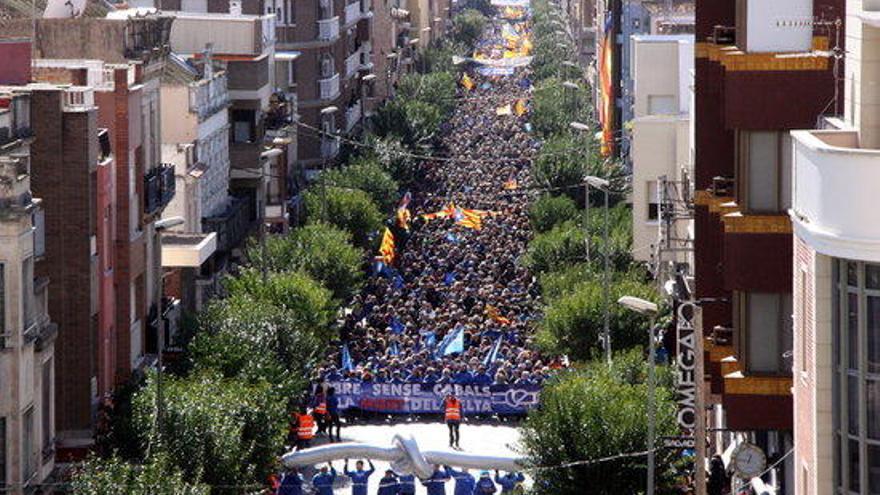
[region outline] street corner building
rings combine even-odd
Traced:
[[[880,7],[874,1],[846,1],[845,36],[839,36],[845,55],[840,61],[841,101],[815,125],[791,132],[793,144],[791,221],[794,229],[792,277],[794,300],[794,368],[793,372],[795,456],[798,495],[831,493],[864,494],[880,492],[880,322],[880,222],[876,213],[876,194],[873,186],[879,182],[880,157]]]
[[[799,453],[810,451],[811,440],[801,438],[803,376],[798,369],[802,352],[791,315],[799,315],[804,302],[793,300],[793,287],[800,298],[800,268],[792,252],[796,243],[789,211],[804,193],[793,171],[803,162],[792,130],[814,128],[843,110],[844,94],[852,92],[855,82],[841,77],[853,62],[833,56],[844,42],[851,51],[850,20],[846,13],[861,3],[841,0],[782,0],[770,2],[755,0],[696,1],[694,129],[694,222],[695,296],[702,306],[708,421],[712,453],[721,454],[726,464],[742,445],[756,446],[767,456],[760,473],[738,473],[739,483],[750,484],[760,492],[768,483],[779,488],[779,493],[833,493],[830,484],[804,492],[805,479],[817,475],[801,455],[791,455],[795,444]],[[830,178],[833,173],[821,174],[812,169],[817,181],[804,200],[822,205],[852,212],[852,192],[835,196],[819,195],[819,177]],[[831,437],[817,443],[830,449]],[[835,177],[840,167],[839,154],[835,160]],[[843,138],[835,138],[834,146],[843,146]],[[820,463],[822,469],[830,469],[832,462]],[[817,382],[828,386],[830,375]],[[848,183],[865,184],[863,177]],[[817,357],[817,363],[831,364]]]

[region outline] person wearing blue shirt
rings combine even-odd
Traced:
[[[501,493],[503,494],[512,493],[517,484],[522,483],[525,478],[521,473],[515,472],[507,472],[504,476],[500,476],[500,474],[496,469],[495,478],[495,482],[501,486]]]
[[[427,495],[445,495],[445,483],[450,480],[450,476],[437,465],[435,468],[434,473],[427,479],[422,481],[423,486],[427,487]]]
[[[445,466],[445,472],[455,480],[454,491],[454,495],[473,495],[475,484],[475,478],[468,471],[468,469],[464,469],[460,471],[455,470],[449,466]]]
[[[377,495],[399,495],[400,491],[400,483],[393,470],[389,469],[385,471],[385,475],[380,480]]]
[[[295,468],[292,468],[283,474],[280,483],[277,493],[277,495],[302,495],[302,485],[304,481],[302,477]]]
[[[343,473],[351,479],[352,487],[352,495],[367,495],[368,480],[371,475],[375,472],[375,468],[372,462],[368,460],[370,468],[369,470],[364,470],[364,462],[360,460],[355,463],[356,468],[353,472],[348,469],[348,461],[346,458]]]
[[[315,475],[312,479],[312,485],[315,491],[316,495],[333,495],[333,484],[337,476],[337,472],[330,462],[327,465],[320,468],[320,472]]]
[[[493,377],[487,373],[485,367],[481,366],[478,371],[473,377],[472,382],[474,385],[481,386],[486,386],[491,385],[494,381]]]
[[[474,488],[473,495],[491,495],[495,493],[497,489],[494,483],[491,478],[489,471],[482,471],[479,479],[476,483]]]
[[[467,385],[471,384],[473,379],[473,375],[466,369],[462,369],[462,370],[455,374],[452,380],[454,384]]]
[[[415,479],[415,475],[407,473],[398,475],[399,487],[398,495],[414,495],[416,490]]]

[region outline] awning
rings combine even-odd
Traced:
[[[276,61],[293,61],[300,57],[301,52],[297,51],[276,51],[275,56]]]

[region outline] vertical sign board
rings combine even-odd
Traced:
[[[682,301],[677,309],[676,338],[677,347],[676,352],[676,399],[678,408],[676,418],[679,426],[684,436],[693,438],[698,424],[696,398],[698,381],[696,372],[698,355],[697,350],[697,335],[695,328],[696,305],[691,301]]]

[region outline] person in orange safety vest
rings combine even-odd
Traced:
[[[315,421],[313,416],[303,408],[301,408],[296,412],[294,414],[294,424],[292,424],[292,429],[295,429],[296,443],[298,450],[310,447],[311,441],[314,437],[315,433]]]
[[[454,448],[459,449],[460,431],[459,432],[462,416],[462,405],[460,400],[451,392],[449,392],[443,402],[444,412],[444,418],[449,430],[449,445]]]

